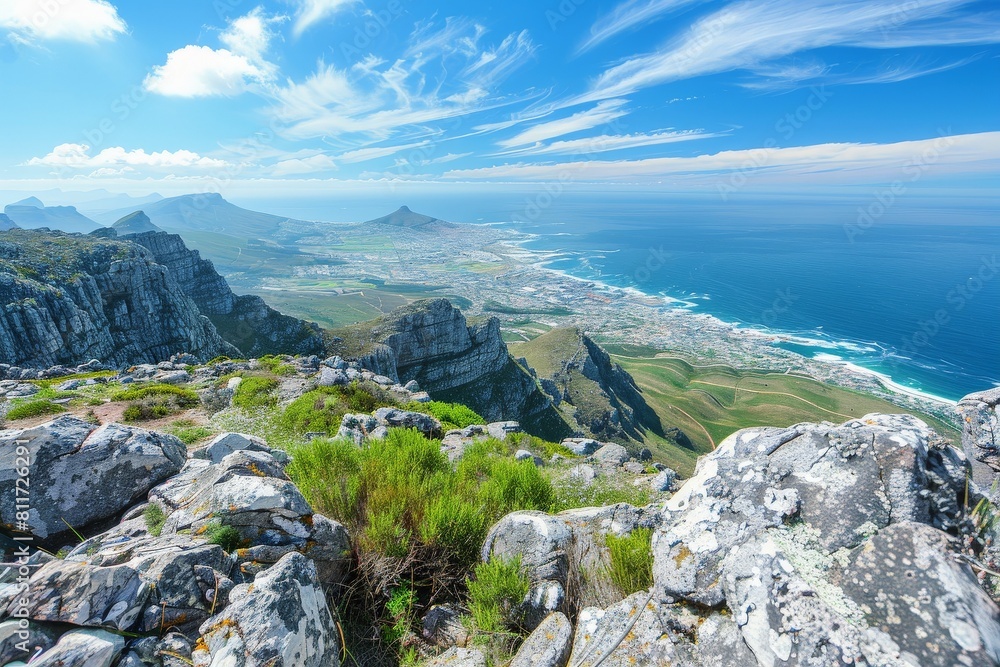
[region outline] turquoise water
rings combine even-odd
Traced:
[[[782,347],[809,357],[838,358],[884,373],[900,384],[953,400],[1000,383],[1000,222],[991,203],[960,203],[922,200],[900,203],[876,220],[859,220],[858,208],[871,204],[871,195],[832,198],[828,201],[758,200],[722,203],[719,199],[597,194],[559,195],[550,201],[533,194],[474,198],[406,197],[412,209],[455,221],[500,223],[533,236],[525,245],[529,248],[560,253],[548,266],[574,275],[661,296],[671,304],[745,326],[789,334]],[[284,214],[343,220],[372,219],[403,202],[339,201],[336,216],[324,216],[320,201]]]

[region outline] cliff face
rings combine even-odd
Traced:
[[[166,268],[141,247],[112,240],[13,229],[0,235],[0,360],[10,364],[36,367],[78,363],[94,358],[113,365],[161,361],[180,351],[204,358],[237,352],[226,343]]]
[[[211,261],[202,259],[198,251],[188,249],[179,235],[162,232],[146,232],[122,237],[148,249],[157,262],[167,267],[177,282],[205,316],[209,318],[226,341],[239,348],[243,356],[256,357],[268,354],[322,354],[324,349],[321,333],[316,325],[282,314],[268,306],[259,296],[239,296],[233,293],[226,281],[215,269]]]
[[[514,349],[514,355],[523,356],[539,379],[542,387],[568,419],[584,432],[597,438],[625,443],[642,440],[644,432],[651,431],[661,436],[665,435],[660,419],[645,401],[631,376],[617,364],[613,363],[608,353],[590,338],[575,328],[553,329],[529,342],[518,344]],[[678,431],[669,435],[679,440],[687,437]]]
[[[435,399],[465,403],[490,421],[519,420],[527,430],[554,437],[569,435],[571,431],[527,371],[512,359],[502,338],[497,320],[490,318],[470,325],[462,313],[443,298],[407,305],[373,322],[334,331],[333,351],[347,357],[359,359],[364,366],[405,383],[414,380]]]

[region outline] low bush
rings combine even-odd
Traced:
[[[627,535],[621,537],[608,533],[606,540],[609,556],[608,573],[612,581],[625,596],[647,589],[653,584],[653,558],[651,548],[652,530],[639,527]]]
[[[114,401],[143,401],[149,399],[171,398],[178,407],[188,408],[197,406],[200,402],[198,394],[192,390],[168,384],[153,384],[153,385],[133,387],[114,392],[110,398]]]
[[[243,378],[233,393],[232,406],[250,411],[262,408],[273,407],[278,402],[274,392],[280,385],[279,381],[273,378],[252,376]]]
[[[151,502],[144,511],[143,514],[147,529],[152,536],[157,537],[161,535],[163,527],[167,519],[167,515],[161,507],[155,503]]]
[[[460,404],[435,401],[424,403],[413,403],[406,407],[410,410],[431,415],[441,421],[445,430],[453,428],[464,428],[471,425],[486,424],[486,420],[470,408]]]
[[[219,545],[227,552],[231,552],[239,548],[241,542],[241,538],[238,530],[234,527],[223,524],[219,521],[213,521],[205,528],[204,535],[209,543]]]
[[[65,412],[65,408],[58,404],[46,399],[34,400],[17,405],[8,411],[6,418],[10,420],[16,420],[55,414]]]
[[[298,433],[317,432],[335,435],[339,429],[343,416],[348,413],[370,413],[377,408],[394,406],[399,403],[389,394],[377,386],[366,383],[353,383],[347,386],[335,387],[322,387],[304,394],[290,403],[284,410],[281,420],[283,425],[288,429]]]
[[[477,627],[487,633],[499,633],[519,628],[522,621],[518,611],[530,588],[530,580],[521,567],[520,557],[510,561],[495,559],[475,566],[474,577],[468,581],[469,598],[468,607]]]

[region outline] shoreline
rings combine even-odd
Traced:
[[[526,234],[511,230],[507,230],[528,237],[513,243],[526,255],[536,260],[529,264],[534,268],[568,279],[585,283],[595,283],[610,291],[618,291],[630,297],[642,299],[662,299],[665,307],[677,313],[710,318],[720,325],[729,327],[734,334],[741,332],[750,337],[785,342],[823,349],[855,351],[876,351],[871,346],[881,347],[878,342],[859,343],[855,341],[846,341],[808,338],[801,332],[762,329],[739,322],[729,322],[712,313],[694,311],[702,304],[661,293],[657,295],[649,294],[636,287],[615,285],[598,278],[586,278],[572,274],[564,269],[559,269],[544,265],[550,258],[563,256],[556,251],[535,250],[524,248],[523,244],[541,237],[537,234]],[[950,407],[956,406],[959,401],[932,393],[922,388],[907,386],[892,378],[889,374],[865,367],[858,363],[832,354],[817,353],[810,357],[794,351],[775,347],[787,353],[793,354],[811,362],[838,366],[860,376],[873,378],[883,385],[886,391]]]

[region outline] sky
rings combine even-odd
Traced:
[[[518,0],[469,2],[408,0],[117,0],[0,0],[0,190],[65,189],[174,194],[196,191],[314,193],[375,183],[409,182],[457,189],[506,184],[567,184],[721,194],[752,188],[780,192],[901,184],[940,192],[995,193],[1000,180],[1000,7],[995,0]]]

